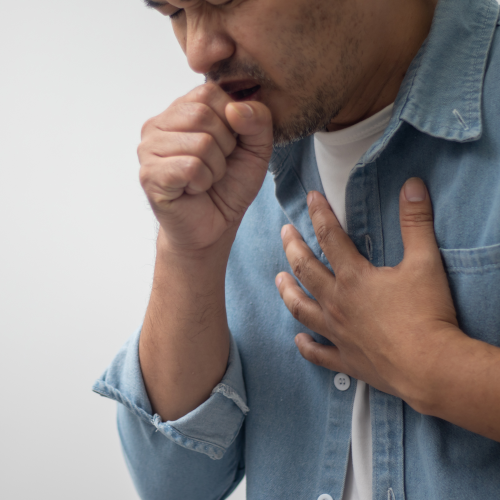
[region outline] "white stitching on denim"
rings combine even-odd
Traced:
[[[388,500],[396,500],[395,495],[392,488],[389,488],[388,491]]]
[[[457,109],[454,109],[453,112],[454,115],[465,130],[469,130],[469,128],[465,121]]]

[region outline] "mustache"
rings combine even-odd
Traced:
[[[236,77],[240,79],[247,77],[257,81],[261,85],[271,90],[275,90],[279,89],[278,85],[271,78],[258,64],[247,61],[239,61],[231,59],[226,59],[228,60],[221,61],[217,68],[205,74],[205,83],[210,82],[217,83],[224,78],[231,77]]]

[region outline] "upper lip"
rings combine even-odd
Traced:
[[[229,94],[237,92],[243,90],[249,89],[260,85],[256,80],[250,79],[244,79],[246,80],[222,81],[218,83],[222,90]]]

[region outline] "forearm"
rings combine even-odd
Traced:
[[[425,376],[428,392],[426,402],[420,407],[421,412],[448,421],[468,430],[500,442],[500,348],[491,345],[465,336],[461,336],[441,351]]]
[[[225,373],[228,359],[230,339],[225,308],[225,270],[233,235],[229,235],[210,250],[199,254],[183,255],[174,254],[168,250],[168,246],[160,229],[157,247],[157,256],[152,291],[140,339],[139,352],[142,373],[153,410],[165,420],[175,420],[190,412],[206,400]]]

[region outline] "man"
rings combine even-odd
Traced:
[[[119,402],[118,423],[126,459],[140,496],[145,499],[226,499],[246,472],[248,499],[397,500],[500,498],[500,289],[500,32],[496,0],[330,0],[160,0],[149,4],[172,19],[173,29],[192,69],[207,76],[207,84],[188,93],[144,126],[139,153],[142,183],[160,225],[153,289],[142,330],[132,337],[93,389]]]

